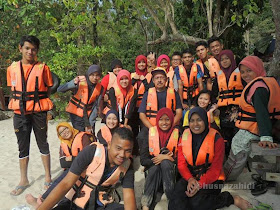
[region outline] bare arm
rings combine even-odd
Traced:
[[[124,209],[127,210],[137,210],[136,205],[136,201],[135,196],[134,189],[128,188],[123,188],[124,205]]]
[[[176,113],[174,117],[174,125],[179,125],[180,121],[182,117],[182,113],[183,115],[182,110],[180,107],[180,109],[176,109]]]
[[[147,118],[145,113],[141,113],[140,111],[139,116],[139,117],[142,122],[147,128],[151,128],[152,126],[148,119]]]
[[[213,87],[212,79],[210,78],[207,79],[207,85],[206,83],[207,89],[207,90],[212,91],[212,85]]]
[[[38,210],[52,209],[65,195],[71,188],[76,182],[78,180],[79,176],[69,171],[65,178],[58,184],[44,201],[38,208]]]
[[[180,97],[182,103],[183,105],[183,84],[182,80],[177,80],[178,82],[178,93]]]
[[[198,78],[197,80],[199,89],[199,91],[203,90],[203,85],[202,78]]]

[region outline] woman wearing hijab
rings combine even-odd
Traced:
[[[226,147],[226,156],[228,156],[230,149],[232,139],[235,134],[238,130],[235,126],[235,122],[237,117],[239,101],[243,88],[240,72],[236,65],[236,61],[235,61],[233,52],[230,50],[222,50],[218,57],[218,61],[221,69],[217,75],[217,80],[219,93],[218,106],[220,111],[220,115],[221,123],[220,121],[221,129],[221,133],[223,137],[227,140]]]
[[[163,54],[159,56],[157,62],[157,66],[160,67],[164,68],[168,74],[168,72],[170,67],[170,57],[169,59],[168,55]]]
[[[277,144],[273,142],[273,132],[272,134],[273,127],[280,118],[280,103],[279,96],[280,88],[275,78],[271,77],[266,77],[266,73],[262,62],[257,56],[247,56],[240,62],[239,67],[242,79],[247,83],[242,93],[239,103],[240,111],[235,125],[240,129],[233,138],[230,154],[224,166],[227,180],[236,180],[237,178],[242,172],[247,160],[247,158],[250,152],[250,140],[260,140],[259,146],[263,147],[276,148]]]
[[[117,84],[114,85],[109,91],[109,97],[107,105],[104,109],[102,113],[106,115],[107,113],[110,109],[114,110],[118,112],[119,116],[120,123],[124,124],[125,127],[129,127],[128,124],[128,120],[131,119],[132,114],[135,107],[136,102],[137,98],[137,92],[131,84],[131,77],[130,73],[126,70],[122,70],[118,73],[117,80]]]
[[[89,67],[89,68],[85,76],[78,76],[69,82],[65,84],[60,86],[57,91],[63,93],[69,90],[73,91],[73,95],[69,102],[68,107],[67,105],[66,110],[70,115],[70,119],[72,124],[74,128],[80,131],[88,131],[94,133],[95,124],[98,113],[101,113],[102,109],[102,104],[100,103],[102,96],[103,88],[99,82],[101,75],[101,68],[97,65],[93,65]]]
[[[169,210],[197,209],[204,210],[223,208],[224,207],[233,204],[242,209],[246,209],[251,207],[250,203],[238,196],[232,196],[228,191],[221,192],[224,180],[223,166],[224,150],[224,140],[215,129],[209,128],[208,123],[208,119],[206,111],[200,107],[191,108],[189,115],[189,128],[185,130],[180,140],[178,148],[178,169],[182,177],[177,183],[174,190],[172,198],[169,203]]]
[[[140,159],[141,165],[145,166],[145,172],[146,178],[145,182],[143,195],[141,200],[142,208],[143,210],[152,209],[155,204],[156,195],[162,185],[163,185],[163,190],[169,200],[174,189],[175,181],[175,159],[177,155],[177,147],[179,136],[179,129],[176,127],[174,127],[174,117],[173,113],[170,109],[166,108],[161,108],[156,117],[156,126],[149,128],[149,135],[143,143],[140,152]]]
[[[65,122],[62,122],[57,125],[56,129],[57,131],[57,135],[60,141],[60,164],[64,171],[50,186],[47,190],[43,195],[36,198],[31,194],[27,194],[25,197],[28,204],[32,205],[35,208],[39,207],[40,204],[46,199],[49,194],[59,183],[67,174],[70,167],[75,158],[81,150],[85,147],[89,145],[94,141],[95,141],[95,137],[91,134],[86,132],[80,132],[76,129],[72,127],[69,123]]]
[[[99,130],[97,134],[97,138],[99,142],[100,143],[107,146],[109,141],[111,141],[113,133],[115,130],[115,129],[119,127],[119,123],[118,112],[114,110],[109,110],[106,115],[105,118],[105,125],[102,126],[100,130]]]

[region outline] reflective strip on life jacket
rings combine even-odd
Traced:
[[[158,110],[158,105],[156,88],[154,86],[153,88],[149,88],[148,92],[146,108],[146,116],[150,123],[154,126],[156,125],[156,117]],[[172,110],[175,114],[176,108],[176,103],[175,90],[171,88],[167,88],[166,103],[166,108],[168,108]]]
[[[240,98],[239,104],[240,110],[235,126],[241,129],[247,130],[248,131],[256,135],[259,135],[259,131],[257,123],[256,114],[255,110],[252,104],[248,103],[247,100],[247,93],[248,95],[250,89],[255,82],[260,81],[264,82],[268,89],[269,97],[268,107],[267,107],[270,117],[270,119],[280,119],[280,102],[279,98],[280,88],[275,78],[271,77],[257,77],[252,81],[248,84],[246,86],[244,89]]]
[[[117,183],[121,181],[128,169],[130,165],[131,161],[128,159],[121,165],[117,167],[111,175],[111,176],[106,179],[102,184],[99,183],[103,175],[105,167],[106,161],[106,152],[104,146],[99,143],[95,142],[91,144],[96,144],[96,149],[95,154],[92,161],[85,171],[81,175],[79,180],[76,183],[65,196],[79,207],[84,209],[90,200],[95,198],[91,198],[91,191],[96,189],[97,185],[100,188],[98,193],[103,194],[107,191],[113,189]],[[98,196],[103,204],[107,204],[109,202],[101,199],[104,196]],[[114,200],[109,201],[113,202]]]
[[[145,92],[145,86],[141,80],[141,83],[139,87],[139,90],[137,87],[137,83],[135,83],[134,88],[136,89],[138,89],[138,94],[136,105],[136,107],[140,107],[140,105],[142,101],[143,96]],[[151,73],[147,73],[147,75],[145,77],[147,81],[148,85],[150,83],[152,79],[152,75]],[[132,73],[131,76],[132,79],[136,73]]]
[[[240,72],[238,68],[236,68],[231,74],[228,83],[227,82],[226,77],[223,71],[221,69],[218,73],[217,78],[219,90],[219,95],[218,106],[226,106],[231,104],[235,105],[239,105],[239,101],[241,94],[243,90],[243,84],[242,86],[241,76]]]
[[[182,137],[182,151],[192,175],[198,179],[199,180],[202,175],[205,174],[210,167],[214,157],[215,153],[215,138],[217,131],[214,129],[210,128],[208,133],[203,141],[202,145],[200,147],[196,160],[195,165],[193,162],[192,140],[192,135],[190,129],[186,129],[183,134]],[[225,180],[225,178],[223,170],[221,170],[218,180]]]
[[[171,152],[173,152],[173,155],[176,156],[177,152],[177,148],[179,136],[179,131],[176,127],[172,132],[172,134],[171,134],[169,139],[166,143],[168,144],[166,145],[162,145],[160,148],[160,144],[158,131],[156,126],[149,128],[149,151],[150,155],[157,156],[159,153],[160,155],[160,149],[164,147],[165,147]]]
[[[120,113],[126,107],[127,107],[127,111],[131,100],[134,95],[134,88],[132,85],[127,93],[126,97],[125,98],[117,84],[112,88],[114,88],[116,100],[116,106],[118,110],[116,110]],[[109,97],[107,104],[108,105],[104,108],[103,113],[104,114],[106,115],[107,113],[111,108],[112,107],[110,98]],[[120,116],[120,123],[122,119]],[[125,112],[124,114],[126,114]]]
[[[12,95],[9,103],[8,108],[14,110],[20,110],[24,112],[34,112],[47,111],[53,109],[53,104],[49,98],[47,94],[48,88],[45,84],[44,79],[44,71],[45,63],[39,63],[34,64],[32,68],[24,82],[22,80],[23,77],[22,72],[23,72],[20,61],[17,62],[13,62],[11,66],[10,72],[11,80],[11,91]],[[25,85],[25,91],[23,91],[23,85]]]
[[[93,107],[96,102],[97,104],[98,97],[100,96],[102,87],[100,83],[97,83],[89,99],[88,98],[89,91],[88,88],[88,84],[87,84],[85,76],[82,76],[85,81],[83,82],[79,82],[78,90],[76,94],[71,98],[67,107],[66,108],[66,112],[74,114],[80,117],[84,117],[86,113],[88,117],[89,116],[90,116]]]

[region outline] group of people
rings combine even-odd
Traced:
[[[70,90],[74,93],[66,108],[72,124],[60,123],[57,127],[57,134],[61,142],[60,162],[63,172],[60,177],[52,182],[50,171],[50,163],[49,146],[47,142],[47,113],[53,106],[49,98],[52,79],[48,66],[36,60],[40,42],[35,36],[23,36],[20,42],[19,49],[22,54],[22,60],[14,63],[7,69],[7,85],[11,87],[11,99],[8,107],[14,110],[14,127],[18,141],[21,178],[20,182],[10,195],[20,195],[29,185],[27,171],[31,130],[33,128],[45,170],[45,183],[46,193],[36,199],[30,194],[26,196],[27,202],[39,209],[64,209],[136,209],[134,189],[134,171],[131,163],[135,156],[140,155],[140,163],[144,167],[145,181],[141,203],[142,209],[154,209],[159,195],[165,193],[169,202],[168,209],[172,210],[189,209],[217,209],[233,204],[242,209],[253,207],[249,202],[236,195],[231,195],[228,191],[221,192],[221,187],[226,180],[235,180],[242,172],[250,152],[250,140],[260,140],[259,146],[273,148],[277,147],[276,141],[279,136],[275,127],[280,124],[280,101],[277,97],[280,88],[276,78],[267,77],[262,61],[256,56],[247,56],[238,65],[232,50],[223,50],[222,41],[214,36],[207,41],[198,41],[195,46],[197,59],[192,51],[188,49],[180,53],[175,51],[170,59],[165,53],[157,58],[155,52],[137,56],[135,60],[135,71],[130,72],[124,69],[121,61],[116,59],[111,62],[111,71],[101,79],[102,71],[99,65],[91,65],[85,75],[79,75],[72,80],[58,87],[57,91],[63,93]],[[116,188],[122,184],[124,205],[117,203]],[[96,134],[95,124],[98,115],[104,124]]]

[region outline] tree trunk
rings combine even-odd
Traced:
[[[272,75],[278,78],[279,80],[280,76],[280,11],[280,0],[270,0],[271,5],[274,19],[275,25],[276,30],[275,31],[276,43],[272,61],[269,67],[269,75]]]

